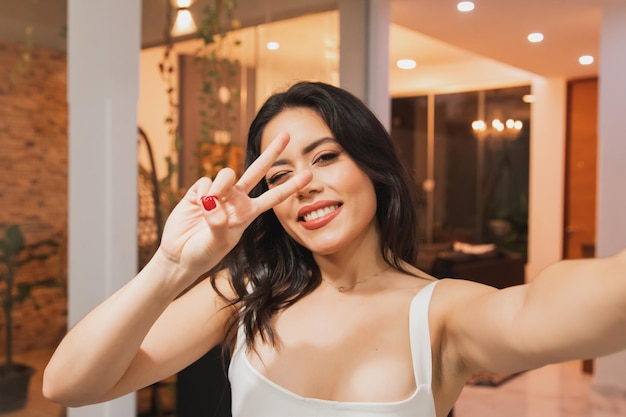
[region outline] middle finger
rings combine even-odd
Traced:
[[[243,174],[237,183],[246,193],[249,193],[260,180],[264,177],[274,161],[275,161],[288,144],[289,140],[288,134],[282,133],[276,137],[254,162],[253,162]]]

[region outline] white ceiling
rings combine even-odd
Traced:
[[[601,16],[603,5],[626,4],[626,0],[475,0],[476,6],[474,12],[463,14],[456,10],[456,1],[442,0],[391,0],[392,15],[391,58],[409,57],[417,60],[418,66],[413,72],[396,70],[392,61],[391,90],[397,94],[407,94],[412,91],[418,91],[462,88],[476,84],[500,84],[506,79],[511,83],[519,83],[535,74],[547,77],[581,78],[597,75]],[[26,1],[0,0],[0,38],[23,36],[25,22],[34,22],[36,41],[41,44],[63,48],[66,40],[59,35],[66,22],[67,0]],[[244,25],[252,25],[336,8],[338,0],[238,0],[237,12]],[[162,43],[166,0],[144,0],[142,4],[142,41],[145,46]],[[540,44],[530,44],[525,37],[532,31],[542,31],[546,39]],[[589,66],[581,66],[576,59],[583,54],[596,56],[596,62]],[[191,11],[199,13],[209,0],[196,0]],[[316,28],[301,28],[315,34]]]
[[[578,56],[588,54],[598,57],[598,53],[602,5],[612,4],[626,4],[625,0],[475,0],[476,9],[469,13],[461,13],[456,10],[456,1],[440,0],[392,0],[392,22],[459,48],[542,76],[574,78],[597,75],[597,63],[589,66],[581,66],[578,62]],[[545,40],[537,45],[527,41],[527,34],[538,31],[545,35]]]

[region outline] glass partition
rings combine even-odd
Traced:
[[[527,101],[530,94],[530,86],[392,99],[392,138],[404,157],[403,162],[416,179],[421,240],[428,243],[460,241],[474,243],[492,242],[525,255],[527,232],[530,107]]]
[[[270,94],[300,80],[316,80],[338,85],[339,61],[339,16],[336,10],[267,23],[228,32],[225,37],[208,46],[200,39],[192,39],[174,43],[170,51],[164,46],[143,49],[140,60],[140,94],[138,110],[139,123],[152,142],[159,178],[170,174],[181,189],[191,184],[195,178],[206,173],[210,176],[226,163],[240,170],[244,155],[238,151],[245,144],[248,127],[256,111]],[[205,57],[228,63],[228,67],[203,69]],[[219,156],[219,161],[202,160],[208,153]],[[217,149],[225,145],[228,149],[227,154]],[[178,167],[172,172],[173,165]]]

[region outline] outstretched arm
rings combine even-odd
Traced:
[[[257,216],[285,199],[310,181],[311,173],[305,171],[256,198],[249,198],[248,193],[263,177],[271,165],[288,143],[289,137],[281,134],[246,171],[236,183],[233,170],[227,169],[220,171],[214,181],[204,177],[195,183],[174,209],[165,226],[160,246],[155,255],[137,276],[92,311],[68,332],[51,359],[44,373],[43,389],[45,397],[68,406],[76,406],[103,401],[128,393],[173,374],[199,357],[222,340],[225,323],[232,311],[215,292],[208,281],[198,284],[180,298],[176,298],[200,276],[219,262],[236,244],[245,229]],[[230,288],[228,276],[218,281],[226,295]],[[202,204],[205,196],[217,196],[212,202],[214,206]]]
[[[604,258],[561,261],[547,268],[530,284],[498,290],[470,282],[451,280],[444,285],[448,288],[446,301],[451,307],[446,309],[444,335],[446,342],[445,356],[457,363],[459,369],[464,369],[467,374],[483,370],[498,372],[514,372],[568,360],[592,358],[626,348],[626,250],[616,255]]]

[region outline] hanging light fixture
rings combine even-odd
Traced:
[[[517,138],[520,134],[523,126],[523,122],[519,120],[509,119],[503,122],[496,118],[491,121],[491,126],[488,126],[486,122],[482,120],[477,120],[473,121],[471,126],[474,134],[478,139],[483,139],[488,136],[492,135],[501,137],[512,140]]]
[[[197,31],[197,26],[190,11],[190,7],[192,3],[192,0],[176,0],[175,3],[176,16],[174,24],[171,31],[172,36],[181,36],[190,34]]]

